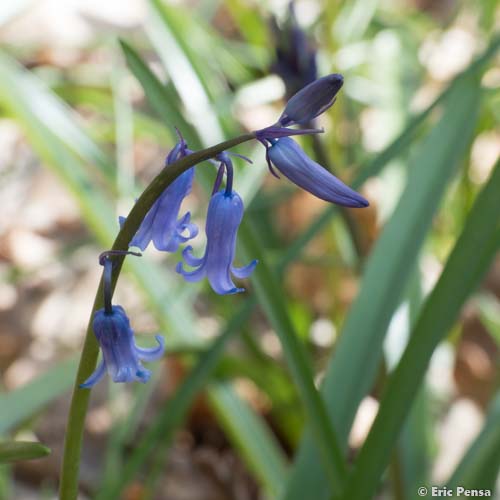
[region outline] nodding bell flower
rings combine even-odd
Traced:
[[[309,84],[302,89],[289,99],[283,112],[278,121],[283,126],[289,126],[295,124],[306,124],[321,114],[333,105],[336,99],[336,95],[343,85],[343,76],[339,74],[330,74],[330,75],[320,78]]]
[[[295,184],[321,199],[347,207],[365,207],[369,205],[368,201],[358,193],[350,188],[320,165],[307,156],[297,143],[289,137],[271,140],[271,145],[267,150],[268,160],[284,175]]]
[[[134,339],[134,333],[131,328],[129,320],[123,308],[118,305],[114,305],[109,313],[103,308],[96,312],[93,321],[93,329],[103,354],[103,358],[94,372],[84,383],[80,384],[80,388],[89,388],[96,384],[107,371],[114,382],[118,383],[139,381],[146,384],[152,373],[141,365],[141,361],[154,361],[162,357],[164,350],[164,340],[160,335],[155,336],[159,346],[152,348],[141,348],[136,345]]]
[[[182,217],[178,219],[180,208],[183,200],[191,191],[194,175],[194,166],[181,175],[166,188],[147,213],[138,230],[128,245],[137,247],[144,251],[151,241],[157,249],[161,251],[176,252],[180,244],[193,238],[199,233],[196,225],[190,222],[190,212],[186,212]],[[179,132],[179,140],[166,158],[166,167],[181,158],[191,153]],[[124,223],[124,218],[120,217],[120,224]]]
[[[104,267],[104,307],[96,312],[93,319],[93,330],[103,355],[102,359],[93,374],[84,382],[80,384],[80,388],[89,388],[96,384],[107,371],[114,382],[120,383],[138,381],[144,383],[150,379],[151,372],[142,366],[141,361],[154,361],[162,357],[164,350],[164,340],[160,335],[155,336],[159,346],[151,348],[140,348],[135,344],[134,333],[131,328],[129,319],[122,307],[111,303],[112,291],[111,279],[112,275],[112,265],[111,256],[127,254],[140,255],[132,252],[110,251],[100,255],[100,262]]]
[[[178,263],[176,269],[188,282],[198,282],[206,276],[214,292],[222,295],[243,292],[245,288],[238,288],[232,281],[232,275],[240,279],[247,278],[253,271],[257,263],[256,259],[244,267],[238,268],[233,265],[236,243],[237,232],[243,216],[244,208],[242,199],[232,188],[232,164],[227,152],[223,153],[216,158],[222,163],[214,187],[214,192],[209,203],[205,230],[207,241],[204,257],[197,258],[192,255],[192,246],[187,246],[183,252],[183,258],[189,266],[197,268],[193,271],[186,271],[183,267],[182,261]],[[225,190],[218,191],[222,178],[222,171],[226,169],[227,180]]]

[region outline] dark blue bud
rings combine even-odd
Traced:
[[[281,126],[289,126],[295,124],[306,124],[325,111],[332,106],[336,98],[335,96],[343,85],[343,76],[339,74],[332,74],[321,78],[311,83],[299,91],[288,101],[284,111],[278,121]]]

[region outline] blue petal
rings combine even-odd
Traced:
[[[87,380],[79,385],[80,388],[89,388],[96,384],[96,383],[100,381],[100,380],[106,372],[106,364],[103,358],[95,370],[90,376]]]
[[[130,242],[128,247],[137,247],[144,251],[147,247],[152,238],[153,224],[154,221],[159,208],[159,200],[157,200],[150,209],[143,220],[138,230]]]
[[[252,273],[256,266],[258,262],[258,260],[254,260],[246,266],[239,268],[233,266],[231,267],[231,271],[234,276],[239,279],[244,279],[249,277]]]
[[[195,267],[199,266],[203,263],[204,259],[205,258],[197,258],[192,255],[193,250],[192,246],[188,246],[183,250],[182,255],[184,259],[189,266]]]
[[[270,159],[277,169],[295,184],[321,199],[344,206],[351,207],[365,207],[369,205],[368,201],[358,193],[347,186],[320,165],[309,158],[296,142],[289,138],[285,137],[277,140],[268,150]]]
[[[284,111],[279,119],[279,123],[284,126],[288,126],[296,123],[301,124],[306,124],[332,106],[335,100],[335,96],[343,85],[343,76],[339,74],[331,74],[314,81],[299,91],[288,101]]]
[[[164,351],[165,347],[164,339],[160,335],[156,335],[155,338],[159,344],[158,347],[148,348],[142,348],[136,345],[135,348],[137,354],[140,359],[148,362],[155,361],[163,356]]]
[[[178,237],[178,223],[177,219],[182,202],[186,196],[190,193],[194,175],[194,169],[191,168],[178,177],[164,192],[157,201],[159,205],[158,211],[153,222],[152,235],[153,242],[157,250],[173,252],[177,251],[180,241]],[[183,220],[186,216],[181,219],[181,225]]]
[[[177,222],[176,231],[176,238],[180,243],[184,243],[193,238],[197,236],[198,232],[198,228],[196,224],[190,222],[190,216],[191,216],[190,212],[186,212],[182,219]],[[187,231],[187,237],[182,235]]]
[[[206,276],[206,270],[203,264],[197,269],[193,271],[186,271],[183,267],[182,262],[178,262],[176,266],[176,272],[182,275],[186,281],[191,282],[198,282]]]

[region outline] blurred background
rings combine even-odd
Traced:
[[[278,301],[311,359],[319,386],[359,289],[368,256],[397,207],[409,176],[436,157],[426,138],[438,125],[451,145],[440,161],[456,165],[437,182],[437,210],[422,214],[431,224],[402,265],[399,294],[388,316],[384,346],[384,365],[359,406],[348,438],[351,457],[362,444],[373,420],[386,375],[398,361],[421,305],[437,281],[477,195],[494,168],[500,152],[500,68],[494,51],[483,61],[480,74],[482,98],[475,117],[440,122],[442,98],[454,92],[456,106],[470,98],[457,77],[487,50],[500,17],[496,0],[414,0],[296,1],[292,10],[287,1],[231,0],[187,1],[2,0],[0,9],[0,436],[40,441],[53,450],[47,458],[0,467],[0,499],[55,498],[71,389],[77,361],[99,277],[98,254],[109,247],[118,231],[117,215],[126,215],[143,187],[161,170],[166,154],[175,142],[174,126],[179,127],[193,150],[276,122],[287,97],[317,77],[338,71],[346,80],[335,105],[317,123],[327,131],[321,136],[300,141],[309,154],[370,200],[369,209],[337,211],[284,180],[269,176],[260,144],[247,143],[234,150],[253,158],[253,166],[238,163],[235,184],[246,205],[245,219],[253,228],[240,236],[238,264],[258,256],[274,272],[279,288],[247,282],[245,295],[217,297],[205,283],[187,285],[174,271],[179,255],[164,255],[149,247],[144,257],[127,264],[114,299],[126,308],[141,345],[154,345],[153,333],[161,332],[167,338],[167,354],[147,386],[112,386],[106,379],[94,388],[86,426],[81,475],[81,498],[171,499],[176,500],[277,498],[304,429],[304,412],[266,305]],[[497,256],[480,288],[469,299],[452,329],[434,352],[411,424],[379,492],[379,498],[413,498],[416,485],[445,483],[484,424],[485,414],[498,389],[500,326],[500,260]],[[205,214],[215,170],[208,164],[197,168],[197,182],[186,204],[201,230],[194,244],[198,256],[203,251]],[[120,475],[149,429],[157,429],[154,448],[126,480]],[[210,346],[224,334],[220,347],[198,378],[191,376]],[[166,422],[175,397],[183,409],[177,422]],[[396,238],[390,246],[407,248]]]

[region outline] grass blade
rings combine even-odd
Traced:
[[[72,386],[77,364],[76,359],[73,359],[61,362],[34,380],[9,393],[0,393],[0,406],[3,410],[0,415],[0,434],[4,434],[13,429],[27,419],[30,418],[53,400],[68,390]]]
[[[470,489],[488,489],[492,490],[494,496],[495,483],[497,479],[500,466],[500,392],[494,399],[490,407],[487,418],[482,430],[465,454],[449,480],[446,486],[451,489],[455,489],[459,486]]]
[[[257,475],[269,498],[276,498],[285,483],[286,462],[282,452],[276,453],[279,448],[275,437],[250,408],[247,403],[237,396],[229,383],[220,382],[210,387],[208,394],[211,404],[219,419],[244,458],[250,469]],[[242,436],[251,435],[251,439],[241,439]],[[268,445],[273,442],[273,446]]]
[[[500,246],[500,205],[497,200],[500,189],[500,161],[486,186],[479,195],[466,222],[465,227],[450,256],[439,280],[424,306],[403,356],[390,378],[383,396],[378,414],[365,443],[360,452],[343,496],[345,500],[354,498],[361,500],[372,498],[390,456],[391,449],[399,433],[409,409],[425,373],[429,361],[434,349],[447,334],[467,297],[476,288]]]

